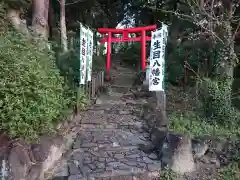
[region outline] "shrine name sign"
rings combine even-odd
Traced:
[[[167,42],[168,32],[167,25],[163,24],[162,23],[162,27],[156,30],[151,32],[151,40],[150,57],[149,76],[149,91],[164,91],[165,65],[165,51]]]

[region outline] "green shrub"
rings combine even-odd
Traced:
[[[65,77],[65,81],[67,85],[73,89],[75,89],[77,85],[78,85],[80,72],[79,71],[80,63],[79,59],[79,55],[78,51],[72,50],[62,54],[58,52],[57,53],[56,63],[58,67],[60,70],[61,75]]]
[[[98,46],[98,51],[100,55],[103,55],[105,50],[106,50],[105,46],[102,44],[100,44],[99,48]]]
[[[240,179],[240,164],[238,163],[239,161],[235,162],[232,162],[226,166],[223,167],[217,170],[217,180],[236,180]]]
[[[179,84],[180,79],[183,79],[184,75],[184,51],[185,51],[184,47],[179,47],[175,45],[176,43],[176,41],[175,40],[173,44],[171,41],[167,44],[167,47],[171,53],[167,54],[166,57],[166,81],[171,83],[171,84],[175,85]]]
[[[141,47],[140,43],[134,43],[134,44],[127,46],[122,46],[121,50],[120,48],[121,59],[123,63],[129,66],[133,67],[137,67],[139,66],[140,68],[141,58]],[[147,49],[146,52],[149,52]]]
[[[57,53],[56,63],[59,69],[60,69],[61,75],[65,77],[66,83],[73,89],[75,89],[78,84],[80,72],[79,71],[80,64],[79,57],[79,51],[78,49],[74,49],[63,54]],[[104,70],[105,66],[105,58],[103,55],[99,55],[99,56],[94,55],[93,58],[92,66],[92,70],[93,72],[97,71]]]
[[[104,55],[100,55],[98,56],[94,55],[93,58],[93,62],[92,63],[93,67],[91,68],[93,68],[93,72],[95,72],[100,71],[105,69],[105,65],[106,57]]]
[[[214,124],[210,122],[205,118],[200,116],[194,111],[188,111],[183,114],[179,112],[175,112],[171,113],[168,115],[169,123],[169,130],[172,131],[184,133],[191,135],[192,137],[206,135],[221,137],[225,138],[226,137],[235,137],[235,138],[239,135],[240,131],[240,129],[238,126],[232,127],[234,126],[230,127],[223,126],[220,124]]]
[[[223,81],[212,80],[207,78],[200,83],[199,94],[200,105],[200,109],[204,114],[207,118],[211,119],[218,123],[228,125],[239,122],[240,117],[238,111],[232,106],[231,93],[231,83],[227,81],[223,82]]]
[[[1,44],[0,53],[1,62],[0,67],[0,110],[1,120],[0,125],[2,130],[6,131],[12,138],[19,137],[24,138],[27,140],[33,140],[43,133],[48,133],[53,132],[54,126],[55,123],[60,120],[63,113],[71,102],[68,89],[63,88],[64,81],[55,65],[53,52],[48,50],[43,44],[34,39],[31,39],[13,31],[6,31],[0,33],[0,41],[4,43]]]

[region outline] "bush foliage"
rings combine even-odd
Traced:
[[[240,117],[238,112],[232,104],[232,102],[231,83],[227,81],[222,81],[212,80],[208,78],[206,78],[201,81],[199,91],[199,99],[201,103],[201,105],[199,106],[205,117],[209,118],[215,122],[220,124],[229,125],[234,124],[239,122]]]
[[[134,43],[130,45],[123,44],[119,52],[121,55],[121,59],[123,63],[131,67],[137,68],[137,70],[140,70],[141,60],[141,44],[139,43]],[[148,45],[146,48],[146,49],[147,54],[150,50]],[[146,56],[147,59],[148,55],[148,53]]]
[[[44,133],[48,133],[53,131],[54,124],[61,119],[64,111],[72,101],[71,97],[69,97],[69,92],[63,88],[64,81],[57,68],[54,61],[55,60],[53,52],[47,49],[46,45],[40,44],[40,42],[35,39],[31,39],[13,31],[4,31],[6,32],[1,32],[0,37],[1,44],[0,53],[1,62],[0,67],[0,109],[1,119],[0,128],[5,131],[12,137],[22,137],[28,140],[32,140]]]
[[[57,53],[58,55],[56,59],[56,63],[58,67],[60,70],[62,76],[63,76],[67,78],[65,79],[69,87],[70,87],[74,89],[79,84],[78,82],[80,73],[79,70],[80,65],[79,56],[79,49],[73,49],[63,54],[59,53]],[[92,71],[94,72],[102,70],[105,68],[105,57],[102,55],[98,55],[100,56],[93,55],[92,67]]]

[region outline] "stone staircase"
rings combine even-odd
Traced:
[[[149,144],[148,135],[142,129],[143,122],[140,119],[140,117],[145,100],[141,100],[135,99],[133,95],[129,90],[131,88],[134,74],[127,69],[121,67],[113,76],[115,80],[111,92],[101,95],[95,104],[84,113],[81,119],[81,124],[79,124],[79,131],[68,157],[62,160],[54,172],[54,180],[62,179],[73,180],[133,180],[157,179],[159,175],[159,170],[161,167],[161,163],[154,154],[146,154],[139,149],[139,144]]]

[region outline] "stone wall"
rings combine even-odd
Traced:
[[[75,134],[73,133],[69,133],[66,135],[44,136],[40,138],[39,142],[35,144],[31,144],[27,143],[22,140],[17,140],[13,141],[6,135],[3,132],[0,137],[1,151],[0,150],[1,166],[1,179],[18,180],[44,180],[44,173],[51,169],[54,165],[62,156],[65,151],[69,148],[73,141]],[[67,130],[71,124],[65,122],[72,122],[70,123],[76,122],[79,118],[76,116],[71,116],[68,120],[64,122],[64,124],[59,125],[59,129],[68,131]]]

